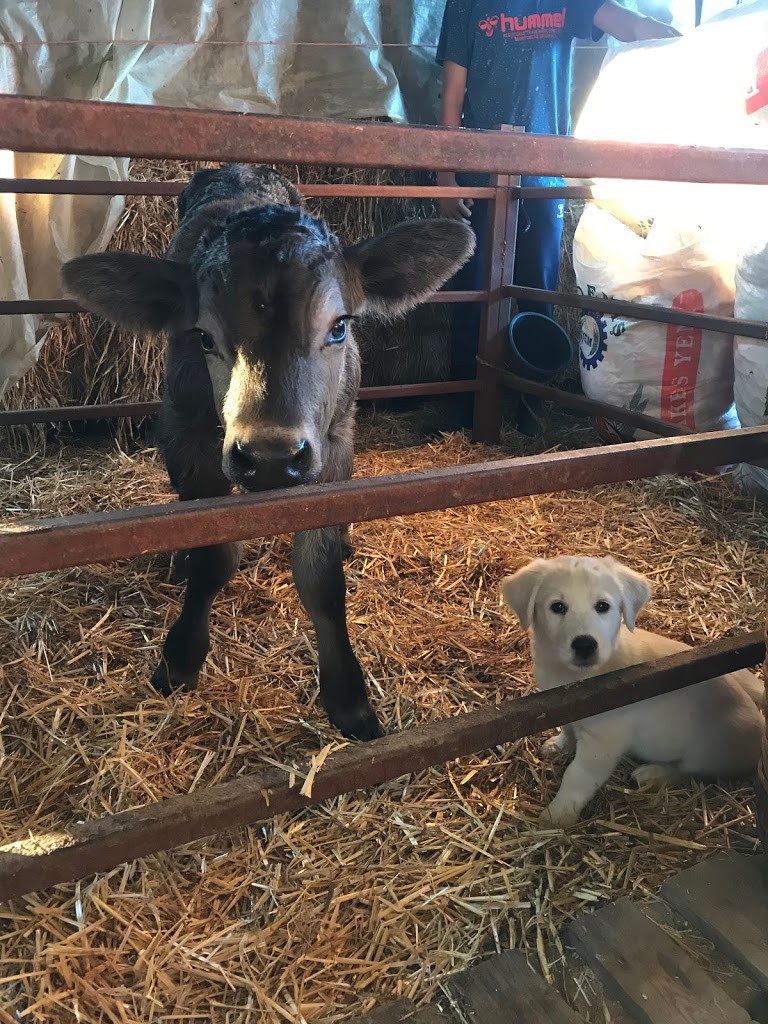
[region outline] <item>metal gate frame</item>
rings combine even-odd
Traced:
[[[589,197],[589,188],[521,188],[522,173],[739,184],[768,184],[768,152],[599,142],[523,134],[507,127],[496,132],[334,121],[0,96],[0,148],[26,152],[488,172],[492,185],[483,189],[383,186],[312,186],[303,195],[430,197],[460,195],[491,200],[486,286],[479,292],[439,292],[431,302],[481,301],[483,311],[477,380],[361,389],[363,399],[463,391],[476,393],[474,439],[490,443],[498,442],[503,391],[529,392],[591,415],[603,415],[658,435],[655,440],[372,478],[358,478],[338,484],[0,525],[0,576],[9,577],[175,549],[181,531],[188,546],[273,536],[275,521],[287,532],[676,473],[700,471],[727,464],[768,460],[768,426],[704,434],[517,378],[502,367],[511,299],[520,297],[583,307],[583,297],[511,286],[518,202],[522,199],[560,196]],[[642,665],[415,728],[364,744],[345,745],[315,770],[311,762],[288,772],[272,768],[236,780],[0,847],[0,899],[8,899],[326,799],[393,780],[402,775],[760,662],[766,647],[761,630]],[[768,324],[589,297],[590,309],[768,341]],[[82,182],[0,179],[0,192],[173,195],[184,185],[166,182]],[[0,425],[153,415],[157,402],[0,412]],[[0,314],[78,311],[75,303],[54,299],[0,302]]]

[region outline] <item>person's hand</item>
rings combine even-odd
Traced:
[[[681,33],[672,26],[649,16],[638,18],[635,29],[635,37],[634,41],[644,41],[680,37]]]
[[[469,221],[471,217],[472,199],[463,197],[448,197],[439,199],[439,207],[441,216],[450,219]],[[438,174],[437,179],[437,185],[444,187],[456,187],[457,183],[454,174]]]

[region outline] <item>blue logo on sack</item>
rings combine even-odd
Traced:
[[[582,311],[581,322],[580,347],[580,357],[582,365],[586,371],[595,369],[604,358],[607,347],[607,327],[605,319],[602,315],[596,312]]]

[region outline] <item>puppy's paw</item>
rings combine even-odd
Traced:
[[[659,764],[644,764],[635,769],[631,774],[632,780],[640,787],[647,785],[661,786],[673,783],[681,777],[681,773],[673,765]]]
[[[549,738],[542,745],[539,751],[539,759],[548,761],[559,759],[565,755],[568,751],[569,745],[563,733],[558,733],[557,735]]]
[[[579,822],[580,812],[573,806],[556,806],[553,801],[539,816],[538,823],[541,828],[568,828],[573,826]]]

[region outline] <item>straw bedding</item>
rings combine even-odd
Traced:
[[[539,736],[248,829],[203,841],[0,907],[0,1021],[141,1023],[339,1022],[393,993],[424,1001],[440,997],[440,980],[487,952],[515,945],[535,952],[548,976],[558,971],[558,927],[580,912],[623,894],[652,894],[668,875],[722,846],[756,847],[750,789],[695,785],[660,793],[633,789],[624,770],[595,801],[591,819],[569,834],[536,830],[536,818],[563,770],[538,761]],[[1,582],[0,619],[5,654],[0,689],[1,841],[212,785],[273,764],[293,765],[339,739],[318,709],[311,633],[290,581],[287,538],[249,544],[242,569],[217,603],[213,616],[212,651],[199,692],[164,701],[146,683],[166,629],[179,607],[180,588],[171,583],[167,556]],[[389,730],[461,713],[532,689],[527,641],[498,601],[498,580],[537,554],[612,552],[653,577],[657,594],[642,624],[694,643],[761,624],[767,539],[764,512],[719,480],[664,479],[356,525],[355,554],[348,566],[350,628],[384,723]],[[153,449],[122,450],[110,441],[97,448],[73,441],[42,456],[0,459],[3,507],[13,519],[170,501],[162,468]],[[475,448],[460,434],[421,447],[403,418],[368,417],[361,428],[358,474],[377,474],[465,463],[521,451],[595,443],[589,428],[558,414],[535,445],[510,434],[501,449]]]

